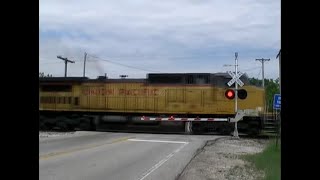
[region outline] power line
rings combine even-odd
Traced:
[[[116,59],[130,58],[131,59],[141,58],[142,59],[149,59],[151,58],[156,59],[160,58],[168,60],[177,60],[181,59],[182,60],[187,59],[191,59],[198,58],[196,59],[203,58],[221,57],[230,57],[230,55],[218,54],[207,54],[203,55],[201,54],[197,54],[186,56],[181,56],[161,55],[137,55],[131,54],[133,55],[121,56],[117,56],[109,57],[115,60]],[[253,54],[247,54],[247,55],[243,57],[246,57],[250,58],[255,55]],[[94,57],[96,57],[91,54],[90,56]],[[84,60],[80,60],[78,61],[82,61]]]
[[[260,69],[258,74],[257,77],[258,78],[259,78],[261,73],[262,69]]]
[[[260,67],[253,67],[255,68],[251,68],[242,70],[243,71],[249,71],[257,69],[260,69]]]
[[[112,58],[168,58],[173,59],[178,58],[176,59],[185,58],[192,58],[197,57],[195,58],[202,57],[230,57],[230,55],[229,53],[223,54],[211,54],[199,53],[195,53],[186,56],[176,55],[178,56],[173,56],[169,54],[161,54],[141,55],[133,54],[129,55],[119,56],[109,57]],[[259,53],[247,53],[242,57],[250,57],[255,56]]]
[[[104,61],[118,65],[128,67],[126,68],[131,68],[145,71],[150,72],[161,72],[159,71],[155,71],[146,69],[133,66],[127,65],[120,63],[114,62],[109,60],[103,59],[99,57],[89,54],[87,55],[91,55],[89,56],[99,59],[102,61]]]

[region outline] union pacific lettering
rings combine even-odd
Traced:
[[[123,95],[140,96],[158,96],[159,94],[159,93],[158,89],[119,89],[119,95]]]
[[[97,89],[86,89],[82,90],[82,94],[85,95],[96,95],[107,96],[116,94],[113,92],[115,92],[114,89],[109,89],[99,88]]]
[[[95,89],[84,89],[82,90],[82,94],[88,96],[112,96],[116,95],[125,96],[123,95],[130,96],[157,96],[161,95],[160,91],[157,89],[115,89],[110,89],[99,88]]]

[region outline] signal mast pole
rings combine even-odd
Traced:
[[[235,82],[235,112],[237,115],[237,110],[238,110],[237,106],[238,90],[238,84],[239,83]],[[238,72],[238,54],[236,51],[235,56],[235,75],[237,78]],[[235,122],[234,137],[239,138],[238,134],[237,125],[237,121]]]
[[[238,91],[238,84],[236,81],[235,86],[235,113],[237,113],[237,108],[238,110],[237,105]],[[236,51],[235,56],[235,74],[237,78],[238,70],[238,54]]]

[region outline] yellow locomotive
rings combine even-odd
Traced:
[[[156,127],[161,126],[171,130],[184,130],[189,133],[193,132],[196,133],[210,131],[216,131],[226,133],[230,133],[233,127],[229,120],[235,116],[234,88],[227,85],[231,78],[227,73],[172,73],[162,74],[148,74],[146,79],[110,79],[104,76],[100,76],[96,79],[91,79],[84,77],[47,77],[39,78],[40,124],[40,128],[48,129],[53,128],[72,129],[76,128],[87,129],[100,129],[104,127],[111,129],[117,129],[125,127],[141,127],[151,131]],[[238,109],[243,110],[251,110],[259,112],[264,108],[264,90],[255,86],[249,84],[248,77],[245,75],[240,78],[245,85],[238,90]],[[258,133],[261,126],[261,119],[258,114],[257,116],[244,117],[239,123],[239,131]]]

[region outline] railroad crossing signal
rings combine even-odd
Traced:
[[[225,92],[225,97],[231,100],[235,98],[235,89],[227,89]],[[238,91],[238,98],[242,99],[242,100],[247,98],[247,91],[244,89],[240,89],[236,90]]]
[[[244,74],[243,72],[239,72],[237,75],[237,77],[234,72],[228,71],[229,75],[233,78],[227,83],[229,87],[230,86],[234,83],[236,82],[237,83],[242,87],[244,84],[239,78]]]

